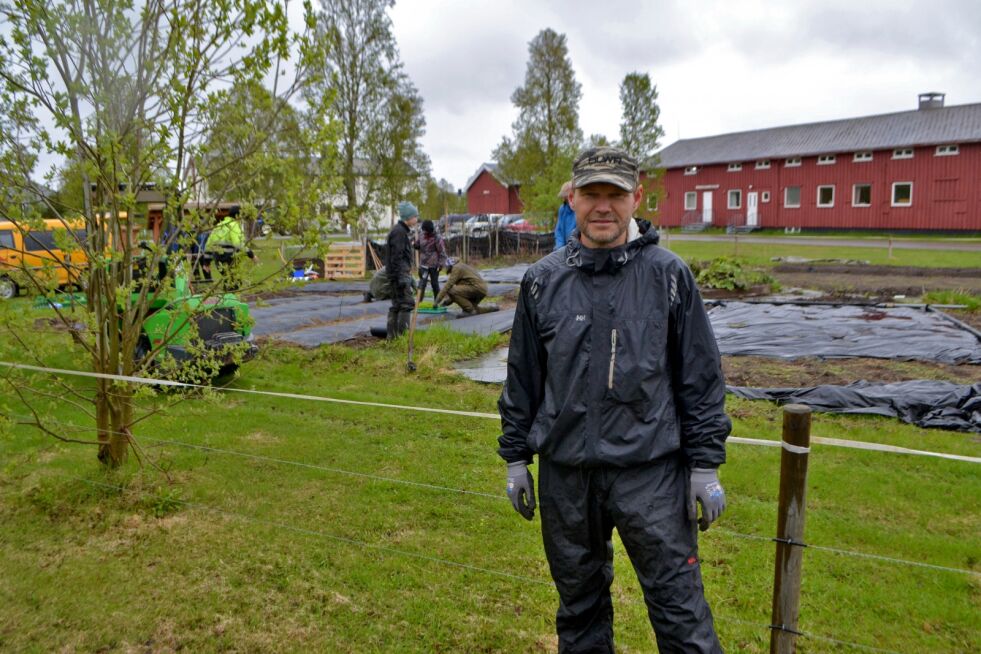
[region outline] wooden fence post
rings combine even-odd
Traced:
[[[771,654],[791,654],[796,652],[800,597],[802,564],[804,543],[805,503],[808,459],[810,440],[811,409],[798,403],[784,406],[783,433],[779,496],[776,555],[770,649]]]

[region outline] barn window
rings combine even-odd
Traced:
[[[855,184],[853,187],[853,192],[852,207],[866,207],[871,206],[871,184]]]
[[[867,162],[873,160],[873,152],[856,152],[853,157],[853,162]]]
[[[895,150],[894,149],[892,159],[908,159],[913,158],[914,152],[912,148],[900,148]]]
[[[897,207],[911,206],[912,202],[912,182],[895,182],[892,186],[892,206]]]
[[[728,172],[737,172],[742,170],[742,166],[741,163],[729,163],[727,168]]]
[[[801,166],[802,162],[801,158],[797,157],[792,158],[785,159],[785,167],[797,167]]]
[[[686,211],[695,210],[697,201],[697,192],[686,192],[684,199],[684,208]]]
[[[758,169],[768,169],[771,167],[771,163],[769,159],[760,160],[756,161],[755,168]]]
[[[689,166],[684,169],[684,174],[687,175],[694,175],[698,172],[698,167],[696,166]]]
[[[936,148],[935,156],[950,156],[959,154],[959,150],[958,145],[941,145]]]
[[[817,186],[817,207],[828,208],[834,206],[834,200],[835,188],[833,185]]]
[[[741,190],[737,189],[728,191],[728,196],[727,205],[728,209],[741,209]]]
[[[784,206],[787,208],[799,208],[801,205],[801,186],[787,186],[785,190]]]
[[[648,211],[657,211],[658,207],[658,198],[656,194],[651,194],[647,196],[647,207]]]
[[[763,191],[761,194],[761,201],[764,203],[768,203],[770,200],[770,192],[768,191]]]
[[[817,164],[820,165],[832,165],[836,163],[836,155],[830,154],[832,155],[821,155],[818,157]]]

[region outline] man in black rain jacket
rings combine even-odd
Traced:
[[[398,206],[400,219],[392,228],[388,234],[386,242],[387,255],[385,265],[392,291],[390,307],[387,320],[387,338],[391,340],[398,337],[407,330],[415,304],[412,275],[413,250],[410,232],[418,221],[418,210],[411,202],[403,201]]]
[[[656,229],[628,242],[628,224],[642,197],[637,163],[623,151],[604,147],[583,151],[574,163],[570,204],[576,212],[578,237],[530,267],[523,279],[511,337],[507,380],[499,402],[503,430],[498,451],[508,465],[508,493],[516,510],[531,521],[535,506],[534,482],[527,467],[538,453],[539,493],[545,551],[560,600],[556,623],[560,652],[613,652],[611,585],[613,574],[612,530],[615,526],[638,575],[660,652],[722,652],[704,596],[697,552],[696,501],[703,506],[698,524],[704,529],[723,511],[726,502],[716,471],[725,460],[725,441],[732,425],[724,412],[724,384],[716,341],[691,272],[680,258],[659,246]]]

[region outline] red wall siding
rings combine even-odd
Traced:
[[[516,186],[505,187],[491,174],[486,170],[480,173],[467,192],[468,214],[497,214],[522,213],[521,203],[518,197],[518,191]]]
[[[523,204],[520,199],[517,186],[510,186],[508,189],[508,210],[504,213],[519,214],[523,213]]]
[[[817,157],[804,157],[800,167],[785,167],[785,160],[775,159],[768,170],[755,170],[755,162],[742,162],[742,171],[728,172],[727,164],[704,166],[694,175],[684,175],[683,169],[669,169],[665,175],[665,195],[661,207],[661,225],[676,226],[681,224],[685,191],[698,192],[697,211],[702,213],[703,193],[710,190],[713,195],[713,226],[725,226],[736,216],[746,217],[746,192],[759,191],[758,226],[765,228],[793,227],[833,229],[955,230],[981,231],[981,144],[959,144],[960,154],[953,156],[935,156],[935,146],[914,148],[913,159],[892,159],[892,150],[874,152],[871,162],[854,162],[852,152],[838,153],[834,165],[817,165]],[[908,207],[891,207],[893,182],[913,182],[912,205]],[[872,184],[871,207],[852,207],[853,184]],[[835,188],[834,207],[817,207],[817,187],[832,184]],[[784,193],[787,186],[801,186],[801,207],[784,208]],[[727,192],[731,189],[742,190],[742,207],[736,211],[727,209]],[[770,191],[770,202],[762,202],[763,191]]]

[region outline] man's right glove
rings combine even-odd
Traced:
[[[525,462],[507,463],[507,493],[515,510],[523,517],[529,521],[533,519],[536,505],[533,478]]]
[[[720,516],[726,507],[725,493],[719,481],[716,469],[706,468],[692,468],[690,482],[689,505],[688,510],[690,519],[694,521],[697,515],[697,508],[696,503],[702,503],[702,516],[698,520],[700,531],[708,530],[710,524]]]

